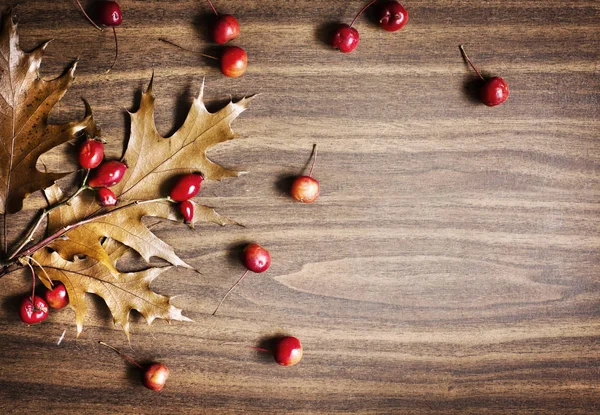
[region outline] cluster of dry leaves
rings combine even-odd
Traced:
[[[124,179],[112,189],[119,199],[119,206],[111,208],[101,208],[95,201],[94,191],[88,190],[80,193],[67,204],[62,203],[67,197],[55,182],[70,173],[52,173],[39,171],[36,167],[39,157],[52,148],[81,136],[101,136],[87,103],[85,117],[81,120],[58,125],[48,124],[49,113],[74,81],[75,64],[61,76],[53,80],[40,80],[39,69],[47,43],[28,53],[20,49],[17,29],[11,14],[4,18],[0,41],[0,212],[6,218],[22,209],[24,199],[37,190],[44,191],[49,207],[40,213],[40,219],[47,219],[47,238],[37,241],[26,240],[4,259],[3,266],[28,263],[35,267],[39,278],[48,288],[51,280],[63,282],[76,315],[77,333],[81,333],[86,313],[85,293],[93,293],[103,298],[117,323],[129,334],[129,314],[132,309],[139,311],[150,324],[155,319],[188,320],[181,311],[170,303],[170,297],[155,294],[149,286],[152,281],[171,267],[152,267],[138,272],[122,273],[116,267],[117,260],[129,250],[135,251],[149,263],[151,257],[161,258],[174,266],[189,267],[169,245],[152,233],[142,220],[146,216],[180,221],[175,205],[164,200],[164,184],[179,175],[201,171],[208,181],[237,176],[238,172],[227,169],[207,159],[206,151],[216,144],[236,138],[229,125],[248,107],[251,97],[230,103],[216,113],[209,113],[203,102],[202,93],[195,99],[183,126],[169,138],[160,137],[154,124],[154,100],[151,81],[141,100],[139,110],[131,114],[131,133],[123,160],[129,166]],[[208,207],[195,205],[194,222],[203,221],[224,225],[231,222]]]

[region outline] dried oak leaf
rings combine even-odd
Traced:
[[[113,213],[71,230],[67,232],[64,239],[57,240],[50,246],[66,259],[72,259],[77,255],[89,256],[103,262],[107,267],[111,266],[101,252],[100,240],[105,236],[118,241],[138,252],[148,263],[151,257],[161,258],[176,266],[190,267],[179,258],[171,247],[153,234],[141,220],[148,216],[181,221],[175,205],[164,200],[151,201],[169,195],[166,186],[177,176],[188,173],[201,172],[207,180],[218,180],[239,175],[236,171],[227,169],[209,160],[206,154],[207,150],[219,143],[237,138],[230,125],[247,107],[252,98],[244,98],[237,102],[231,102],[219,111],[210,114],[203,102],[203,86],[199,96],[195,99],[183,126],[169,138],[161,137],[154,124],[154,100],[151,81],[147,90],[142,96],[140,107],[137,112],[131,114],[131,132],[124,160],[129,167],[122,181],[112,189],[120,201]],[[99,209],[90,192],[79,195],[70,206],[62,206],[50,215],[49,226],[51,232],[83,219],[111,211]],[[196,205],[194,222],[211,222],[221,225],[236,223],[215,212],[212,208]]]
[[[15,213],[22,209],[24,199],[33,192],[51,186],[54,182],[69,173],[49,173],[40,171],[35,167],[39,157],[53,148],[74,138],[75,134],[93,122],[89,108],[86,103],[86,115],[84,120],[57,125],[48,123],[49,113],[66,92],[73,80],[76,63],[72,65],[66,73],[53,80],[40,80],[39,69],[48,41],[28,54],[20,48],[17,26],[13,21],[11,13],[4,17],[2,30],[0,37],[0,214]]]
[[[69,298],[69,305],[75,312],[78,337],[82,331],[84,321],[87,314],[87,308],[85,298],[85,293],[92,293],[102,297],[113,315],[114,322],[121,326],[128,338],[130,334],[129,314],[131,310],[137,310],[146,320],[150,324],[157,318],[166,320],[191,321],[190,319],[182,315],[182,310],[173,306],[170,297],[157,294],[150,289],[151,282],[164,272],[173,267],[154,267],[140,272],[122,273],[114,276],[104,264],[92,258],[78,259],[74,261],[67,261],[55,252],[43,248],[35,254],[36,267],[41,269],[38,273],[46,273],[52,280],[62,282],[67,290]],[[128,248],[108,238],[101,246],[112,261],[116,262]],[[49,282],[45,279],[41,279],[46,287],[51,288]]]

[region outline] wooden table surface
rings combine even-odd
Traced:
[[[356,413],[373,414],[598,413],[600,409],[600,220],[599,65],[600,3],[596,1],[405,1],[411,20],[399,33],[385,33],[365,15],[357,21],[362,41],[353,53],[341,54],[324,43],[334,22],[349,22],[366,1],[216,1],[216,8],[239,18],[242,35],[233,43],[246,49],[250,58],[247,74],[238,79],[225,78],[210,61],[159,42],[162,36],[191,49],[219,53],[206,35],[212,12],[204,1],[120,1],[125,20],[117,30],[120,56],[112,73],[104,74],[114,55],[112,31],[97,32],[82,16],[73,1],[29,0],[16,7],[22,46],[26,51],[53,37],[42,67],[43,77],[56,76],[78,56],[77,79],[52,115],[55,122],[80,118],[84,111],[81,97],[87,98],[109,142],[108,155],[120,157],[130,124],[125,110],[136,110],[142,90],[155,72],[156,124],[164,136],[177,130],[205,78],[208,107],[216,110],[230,98],[260,94],[232,127],[245,138],[220,145],[209,154],[225,166],[251,172],[239,178],[205,184],[200,199],[246,227],[202,225],[193,231],[168,221],[152,230],[175,248],[181,258],[201,271],[173,270],[154,282],[155,291],[172,295],[194,323],[157,321],[149,328],[138,315],[133,318],[131,348],[100,299],[89,296],[90,315],[82,335],[76,340],[73,311],[54,312],[42,325],[28,327],[18,320],[16,309],[30,282],[26,272],[1,279],[0,412],[4,414],[83,414]],[[502,76],[510,85],[511,97],[503,105],[489,109],[472,97],[474,74],[461,57],[458,45],[463,43],[476,65],[486,74]],[[216,317],[210,316],[220,297],[244,270],[238,259],[239,247],[253,240],[270,250],[274,261],[267,273],[249,276],[226,301]],[[161,394],[144,389],[131,365],[97,343],[102,339],[142,361],[160,360],[171,368],[171,377]],[[251,348],[280,333],[300,337],[305,351],[302,363],[285,369]],[[287,195],[291,177],[304,171],[314,142],[319,150],[315,175],[322,187],[321,197],[312,206],[295,203]],[[44,202],[39,194],[27,200],[25,212],[10,217],[10,238],[14,241]],[[49,170],[64,171],[66,145],[42,158]]]

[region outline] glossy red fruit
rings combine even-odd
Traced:
[[[225,47],[220,59],[220,67],[223,74],[229,77],[236,78],[241,76],[245,73],[247,66],[247,55],[244,49],[236,46]]]
[[[348,53],[354,50],[357,46],[359,42],[359,35],[358,31],[354,28],[346,24],[342,24],[336,31],[331,41],[331,45],[334,49],[338,49],[344,53]]]
[[[402,5],[396,1],[388,1],[381,6],[379,10],[379,23],[380,27],[387,31],[393,32],[402,29],[408,21],[408,13]]]
[[[315,201],[318,197],[320,192],[320,187],[319,182],[315,179],[309,176],[298,176],[294,181],[291,188],[290,194],[294,199],[303,203],[311,203]]]
[[[92,169],[97,167],[102,162],[104,155],[104,145],[101,141],[92,139],[87,139],[80,148],[78,154],[78,160],[81,167],[87,169]]]
[[[169,370],[165,364],[159,363],[154,363],[145,369],[143,375],[143,379],[142,381],[145,387],[154,391],[158,391],[162,390],[166,382],[169,375]]]
[[[256,273],[261,273],[266,271],[270,266],[271,262],[271,258],[270,254],[266,249],[255,243],[251,243],[245,247],[242,253],[242,261],[245,267],[249,270]]]
[[[488,106],[495,106],[500,104],[506,101],[509,95],[509,91],[508,86],[504,79],[500,77],[493,77],[488,79],[487,79],[481,88],[480,93],[480,97],[483,103]]]
[[[175,185],[170,192],[170,196],[174,201],[181,202],[185,201],[197,195],[200,190],[201,184],[205,178],[200,174],[189,174],[179,178]]]
[[[181,202],[178,206],[179,210],[183,217],[186,224],[188,224],[192,222],[194,215],[194,206],[192,202],[188,200]]]
[[[297,364],[302,358],[303,352],[302,346],[299,340],[295,337],[290,336],[286,336],[278,340],[275,346],[273,353],[274,360],[279,364],[285,366],[289,366]]]
[[[117,2],[113,1],[104,1],[99,5],[98,12],[98,21],[103,25],[112,27],[120,25],[122,22],[122,13],[120,7]]]
[[[44,299],[38,296],[34,296],[33,303],[32,302],[31,296],[27,296],[22,299],[19,309],[19,314],[20,318],[24,323],[29,324],[35,324],[40,322],[44,320],[48,317],[48,305]]]
[[[114,206],[117,204],[118,200],[116,196],[113,191],[106,187],[102,187],[97,189],[96,198],[99,205],[105,207]]]
[[[61,309],[65,307],[69,304],[69,300],[68,296],[67,291],[63,283],[59,282],[55,282],[52,290],[46,289],[44,295],[45,300],[50,307],[56,309]]]
[[[92,173],[90,180],[88,181],[88,185],[95,188],[102,187],[110,187],[119,183],[123,178],[128,167],[124,163],[117,161],[109,161],[103,163],[96,169]]]
[[[220,15],[215,22],[212,32],[212,37],[215,42],[219,44],[224,44],[231,40],[232,40],[239,36],[240,32],[240,28],[239,24],[237,20],[234,16],[226,14],[228,15]]]

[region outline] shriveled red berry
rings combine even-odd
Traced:
[[[86,169],[91,169],[95,168],[100,165],[103,159],[104,155],[104,145],[101,141],[92,139],[87,139],[79,149],[78,155],[78,159],[80,166]]]
[[[169,375],[169,370],[165,364],[159,363],[154,363],[148,367],[144,370],[143,377],[143,383],[145,387],[154,391],[158,391],[162,390],[166,382]]]
[[[175,201],[182,202],[187,200],[197,195],[200,190],[201,184],[205,178],[200,174],[189,174],[183,176],[179,178],[175,185],[172,189],[170,193],[170,197]]]
[[[294,199],[303,203],[311,203],[315,201],[318,197],[320,193],[320,187],[319,182],[315,179],[309,176],[298,176],[294,181],[291,188],[290,194]]]
[[[342,24],[336,31],[333,36],[331,41],[331,45],[334,49],[338,49],[344,53],[348,53],[354,50],[357,46],[359,42],[359,32],[354,28],[346,24]]]
[[[123,19],[122,14],[120,7],[117,2],[113,1],[104,1],[99,5],[98,12],[98,21],[103,25],[112,27],[117,26],[121,24]]]
[[[24,323],[29,324],[35,324],[40,322],[44,320],[48,317],[48,305],[44,299],[38,296],[34,296],[33,303],[31,296],[27,296],[22,299],[19,309],[19,314],[20,318]]]
[[[178,206],[179,210],[183,217],[186,224],[188,224],[192,222],[194,215],[194,206],[192,202],[188,200],[182,202],[180,202]]]
[[[61,309],[69,304],[69,300],[66,288],[62,282],[55,282],[52,290],[48,289],[44,292],[44,296],[45,300],[50,307],[56,309]]]
[[[396,1],[388,1],[381,6],[379,10],[379,23],[380,27],[387,31],[393,32],[402,29],[408,21],[408,13],[402,5]]]
[[[480,90],[480,96],[481,100],[485,105],[490,106],[495,106],[500,104],[506,101],[509,95],[509,91],[508,86],[504,79],[500,77],[493,77],[486,80]]]
[[[225,47],[220,59],[220,64],[221,72],[226,76],[234,78],[242,76],[245,72],[247,67],[247,54],[243,48],[235,46]]]
[[[251,243],[245,247],[242,253],[242,261],[245,267],[251,271],[257,273],[261,273],[267,270],[270,266],[271,262],[271,258],[270,254],[267,250],[256,243]]]
[[[101,164],[98,168],[93,171],[90,179],[88,182],[89,186],[96,188],[101,187],[110,187],[119,183],[123,178],[128,167],[124,163],[117,161],[109,161]]]
[[[239,36],[240,32],[240,28],[239,24],[237,20],[234,16],[228,14],[226,15],[220,15],[215,22],[213,28],[212,33],[212,37],[215,42],[219,44],[224,44],[231,40],[232,40]]]
[[[286,336],[278,340],[275,346],[273,353],[274,360],[279,364],[285,366],[289,366],[297,364],[301,360],[303,355],[303,351],[302,346],[299,340],[295,337],[290,336]]]
[[[105,207],[114,206],[117,204],[118,200],[116,196],[113,191],[106,187],[102,187],[97,190],[96,198],[99,205]]]

